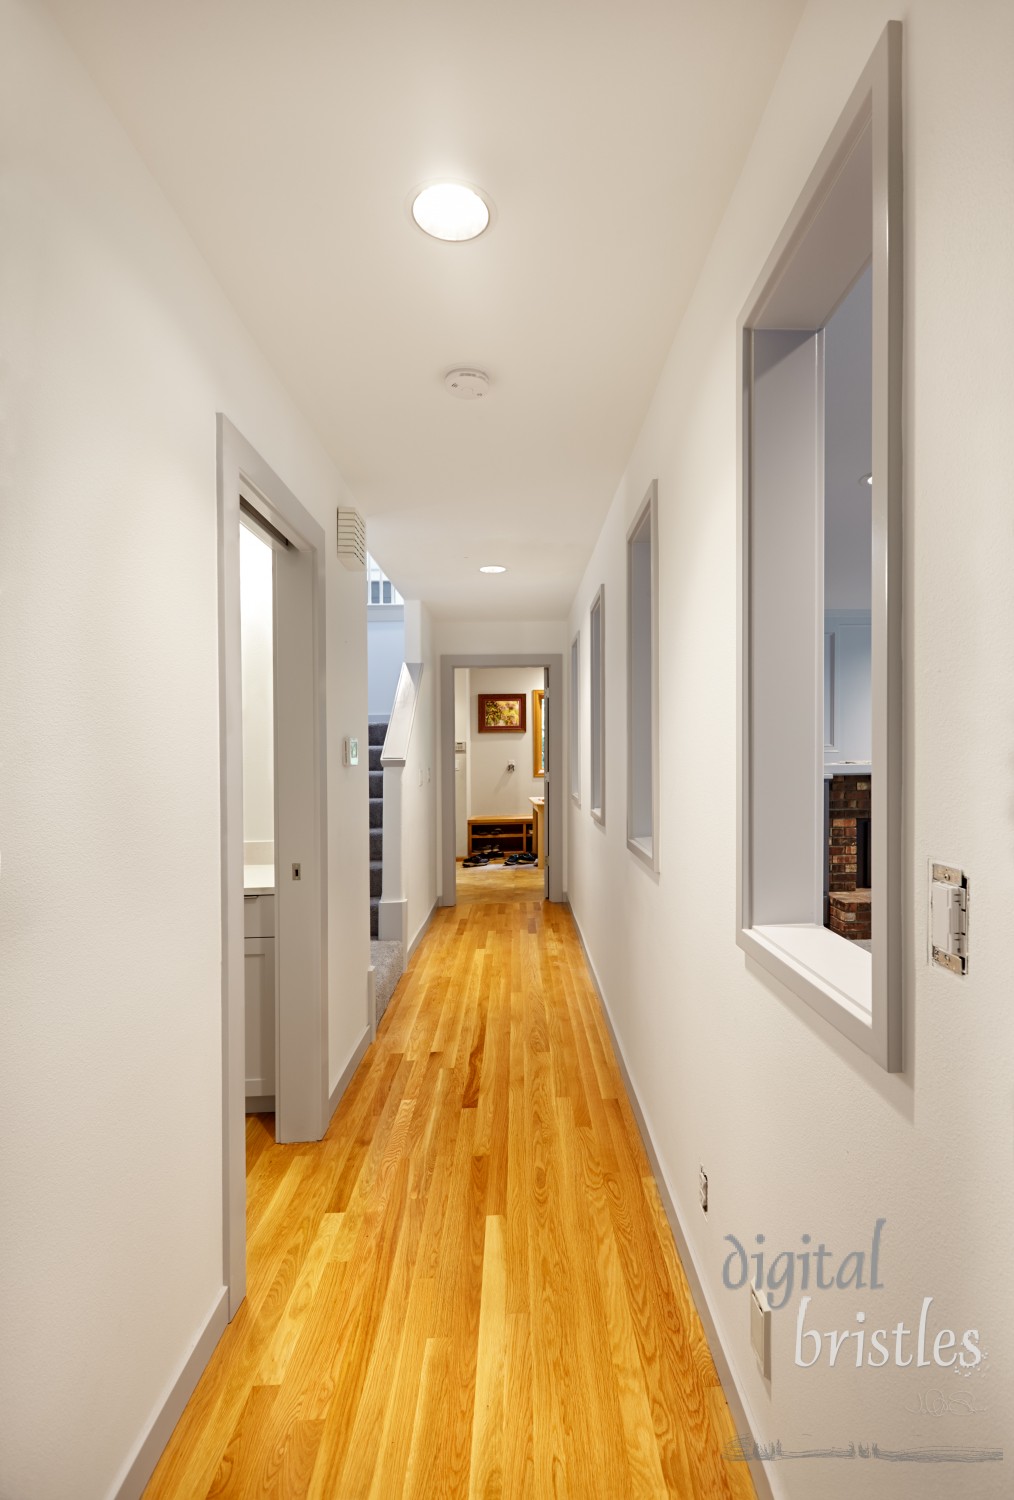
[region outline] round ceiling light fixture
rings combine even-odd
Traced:
[[[469,400],[481,399],[487,394],[490,383],[488,373],[472,368],[460,368],[448,372],[444,378],[445,387],[451,395],[458,399]]]
[[[487,574],[501,574],[507,571],[506,567],[502,565],[482,565],[479,569],[480,573]]]
[[[411,204],[411,216],[421,230],[431,236],[448,242],[459,242],[475,239],[483,233],[491,221],[491,204],[478,190],[461,183],[439,182],[428,185],[414,193]]]

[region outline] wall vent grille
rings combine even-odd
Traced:
[[[366,572],[366,541],[365,522],[355,509],[339,507],[337,513],[337,553],[342,564],[351,571]]]

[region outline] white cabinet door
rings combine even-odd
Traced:
[[[250,1099],[274,1098],[275,1090],[275,943],[273,938],[246,938],[245,944],[245,1012],[246,1096]]]

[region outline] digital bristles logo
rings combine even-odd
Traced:
[[[723,1283],[731,1290],[738,1290],[751,1281],[775,1312],[785,1307],[797,1288],[802,1291],[795,1326],[794,1364],[807,1369],[826,1360],[827,1365],[854,1364],[854,1368],[881,1368],[885,1365],[973,1369],[982,1362],[978,1328],[967,1328],[960,1333],[939,1325],[933,1313],[934,1296],[924,1296],[916,1317],[880,1327],[869,1326],[865,1309],[854,1312],[854,1327],[823,1330],[812,1326],[815,1316],[810,1310],[814,1292],[861,1290],[880,1293],[885,1287],[879,1275],[883,1235],[887,1221],[880,1217],[874,1225],[868,1250],[851,1250],[839,1259],[823,1242],[813,1248],[811,1235],[803,1233],[799,1250],[783,1250],[769,1258],[763,1233],[755,1236],[756,1249],[748,1251],[732,1233],[723,1237],[732,1247],[723,1265]]]

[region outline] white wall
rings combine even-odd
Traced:
[[[470,773],[468,817],[532,815],[531,797],[543,795],[544,780],[533,776],[533,691],[542,689],[545,677],[543,668],[475,668],[470,671],[468,712]],[[479,733],[477,714],[478,696],[488,694],[523,693],[526,701],[526,727],[524,732]],[[512,774],[507,769],[509,762],[516,767]]]
[[[365,1029],[368,940],[366,766],[344,772],[335,751],[343,731],[366,737],[365,621],[361,577],[335,566],[335,506],[354,499],[242,326],[145,168],[42,8],[25,0],[0,0],[0,135],[6,143],[0,213],[0,335],[5,367],[0,444],[0,762],[4,771],[0,824],[0,1047],[5,1069],[0,1187],[0,1491],[19,1500],[99,1500],[113,1492],[130,1453],[205,1323],[222,1287],[221,938],[215,412],[223,409],[327,531],[331,1075],[336,1078]]]
[[[388,717],[392,709],[401,667],[405,659],[405,634],[404,611],[402,606],[368,606],[367,634],[368,638],[368,713],[371,718]]]
[[[245,845],[274,845],[273,617],[273,554],[270,547],[243,525],[240,529],[241,619],[243,716],[243,824]]]
[[[794,1500],[851,1500],[858,1493],[894,1500],[1006,1497],[1014,1438],[1014,1299],[1008,1291],[1014,1208],[1010,1186],[1014,1008],[1010,1003],[1009,913],[1014,906],[1014,821],[1009,734],[1014,717],[1014,537],[1008,508],[1014,460],[1014,284],[1011,273],[1014,11],[1005,0],[972,3],[813,0],[804,16],[575,601],[568,634],[582,627],[582,809],[570,813],[570,896],[604,990],[700,1275],[759,1437],[794,1449],[876,1442],[886,1449],[948,1445],[1005,1448],[1004,1464],[786,1462],[767,1466],[774,1494]],[[905,654],[906,1073],[888,1077],[746,959],[735,944],[737,652],[736,319],[838,113],[891,14],[905,18],[906,159]],[[880,1292],[818,1292],[810,1326],[845,1331],[863,1309],[871,1326],[912,1325],[929,1295],[933,1328],[979,1329],[988,1361],[971,1379],[940,1369],[854,1369],[854,1340],[835,1368],[795,1366],[793,1344],[799,1292],[775,1318],[773,1379],[765,1386],[750,1350],[747,1294],[722,1285],[728,1233],[752,1249],[801,1251],[804,1232],[842,1254],[866,1246],[877,1218],[885,1216]],[[625,847],[624,536],[649,481],[659,477],[662,872],[657,884]],[[926,964],[926,868],[931,856],[964,865],[973,884],[972,970],[963,982]],[[602,830],[588,817],[588,606],[603,579],[607,589],[607,825]],[[935,1389],[977,1407],[977,1415],[918,1416],[919,1396]],[[708,1171],[712,1206],[706,1219],[697,1205],[698,1164]]]

